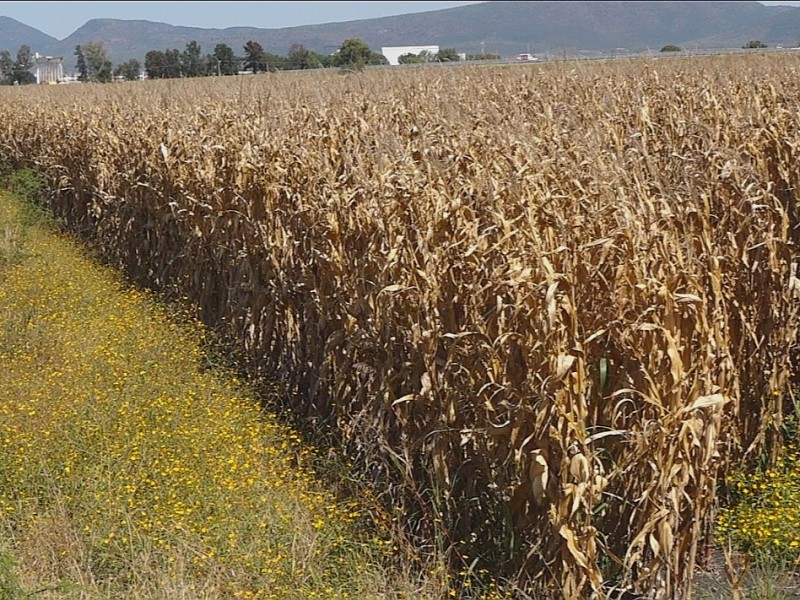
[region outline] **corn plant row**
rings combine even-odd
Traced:
[[[761,56],[515,67],[395,70],[342,75],[269,75],[201,81],[1,90],[0,154],[5,161],[40,167],[52,186],[51,208],[139,282],[191,297],[207,321],[225,330],[255,373],[284,381],[299,399],[296,409],[311,418],[331,420],[420,540],[475,557],[531,587],[543,586],[571,599],[627,587],[654,598],[684,598],[713,516],[717,484],[732,468],[777,447],[798,327],[796,261],[800,83],[797,56]]]

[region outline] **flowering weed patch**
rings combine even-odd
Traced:
[[[11,196],[0,196],[0,288],[0,532],[8,541],[22,588],[56,591],[37,593],[37,597],[214,598],[336,598],[399,597],[404,595],[379,566],[390,544],[376,534],[364,534],[362,510],[355,504],[336,501],[306,466],[308,453],[297,436],[260,411],[243,382],[200,369],[202,327],[179,325],[146,293],[125,287],[113,272],[98,266],[81,253],[78,246],[39,227],[20,225],[21,206]]]
[[[719,539],[729,536],[741,548],[754,556],[757,561],[786,566],[800,566],[800,450],[793,445],[779,458],[775,467],[750,474],[737,474],[732,482],[735,499],[733,506],[722,510],[718,517],[716,534]]]

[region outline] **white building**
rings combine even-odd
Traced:
[[[34,59],[33,71],[36,78],[36,84],[49,83],[58,83],[64,79],[63,66],[63,57],[56,57],[42,56],[36,53]]]
[[[430,45],[426,46],[413,46],[391,47],[381,47],[381,53],[388,61],[390,65],[399,65],[399,57],[408,54],[413,54],[418,55],[424,52],[434,55],[439,53],[439,45]]]

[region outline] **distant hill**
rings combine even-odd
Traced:
[[[704,48],[739,47],[749,40],[758,39],[769,45],[796,46],[800,32],[800,8],[765,6],[754,0],[728,2],[705,1],[659,2],[623,1],[588,2],[584,1],[488,2],[442,10],[373,19],[276,29],[242,27],[211,29],[175,26],[143,20],[96,19],[89,21],[68,37],[60,41],[6,17],[0,18],[0,49],[6,48],[14,52],[21,43],[27,43],[39,53],[64,55],[67,68],[73,67],[75,45],[90,42],[103,41],[114,64],[134,57],[142,61],[147,50],[174,48],[183,50],[187,42],[197,40],[205,53],[211,53],[217,43],[227,43],[240,55],[248,40],[258,41],[269,52],[285,55],[294,42],[321,53],[331,53],[347,38],[360,37],[378,52],[382,46],[433,44],[469,53],[483,50],[508,56],[523,52],[542,53],[606,52],[621,48],[633,51],[656,49],[668,44]]]
[[[8,50],[14,57],[19,47],[25,44],[29,45],[34,52],[45,53],[37,48],[51,48],[58,44],[58,40],[36,29],[9,17],[0,16],[0,50]]]
[[[89,21],[61,42],[59,47],[68,48],[65,52],[73,53],[77,45],[102,40],[113,63],[121,62],[131,58],[136,58],[142,61],[147,51],[155,49],[162,50],[176,48],[182,51],[188,42],[193,40],[198,42],[205,53],[212,53],[215,45],[219,43],[225,43],[232,47],[237,54],[242,54],[244,45],[248,40],[262,40],[273,31],[281,31],[245,27],[225,29],[208,29],[178,26],[143,20],[94,19]],[[289,47],[281,53],[286,53]]]
[[[794,7],[779,6],[770,8],[774,13],[765,19],[746,24],[730,31],[697,38],[692,42],[701,47],[707,47],[711,48],[729,45],[740,46],[750,40],[760,40],[772,47],[780,45],[784,47],[796,47],[800,45],[800,8]]]

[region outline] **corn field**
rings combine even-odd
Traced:
[[[347,450],[359,459],[420,542],[470,555],[527,586],[572,599],[629,588],[649,598],[687,598],[692,574],[713,522],[717,489],[731,469],[777,450],[792,377],[798,325],[796,259],[800,141],[800,57],[764,55],[609,63],[375,71],[357,74],[267,75],[205,81],[7,89],[0,91],[0,160],[42,169],[52,189],[50,208],[138,282],[192,299],[205,319],[232,339],[253,373],[285,382],[305,417],[334,422]]]

